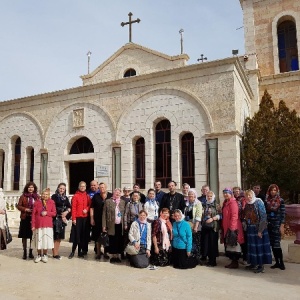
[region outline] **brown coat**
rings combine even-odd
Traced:
[[[17,209],[21,212],[20,217],[22,220],[26,219],[27,216],[31,216],[31,214],[33,213],[24,211],[28,208],[29,208],[29,203],[28,198],[23,195],[21,195],[21,198],[20,196],[19,201],[17,205]]]
[[[108,235],[115,235],[115,214],[116,204],[112,198],[105,200],[105,201],[103,209],[102,222],[102,227],[106,227],[106,229],[108,233]],[[124,227],[124,222],[125,206],[126,202],[122,199],[121,199],[119,204],[120,214],[121,212],[121,217],[122,231]]]

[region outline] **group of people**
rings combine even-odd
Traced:
[[[260,187],[256,186],[251,190],[242,191],[239,187],[223,189],[224,201],[222,207],[207,184],[201,188],[202,195],[198,197],[197,192],[187,184],[183,184],[181,193],[177,192],[176,181],[168,182],[168,193],[162,192],[160,180],[154,183],[154,189],[150,188],[145,196],[141,191],[139,185],[135,184],[131,193],[130,187],[117,188],[111,194],[104,183],[91,182],[89,191],[85,182],[81,181],[71,203],[66,195],[66,186],[63,182],[59,184],[54,194],[50,198],[50,189],[44,189],[39,197],[36,185],[32,182],[27,183],[16,207],[21,211],[19,235],[23,244],[23,259],[34,258],[32,243],[37,250],[34,262],[48,262],[47,250],[52,249],[53,259],[60,259],[59,250],[61,240],[65,239],[65,230],[68,220],[72,221],[70,240],[72,247],[69,259],[73,258],[78,247],[78,257],[82,258],[87,255],[89,242],[94,241],[95,259],[110,259],[110,263],[119,263],[127,257],[133,267],[151,267],[172,265],[176,268],[183,269],[194,268],[199,264],[214,268],[217,264],[219,238],[225,246],[225,252],[231,262],[224,267],[231,269],[239,268],[239,259],[243,259],[246,269],[252,270],[256,273],[264,272],[264,265],[272,263],[271,248],[276,262],[271,268],[285,269],[280,242],[284,229],[285,216],[284,201],[280,196],[278,185],[271,184],[266,195],[260,194]],[[31,241],[27,253],[27,239]]]

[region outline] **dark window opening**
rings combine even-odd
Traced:
[[[279,61],[280,73],[299,70],[298,52],[297,45],[297,37],[296,26],[293,21],[285,21],[278,25],[277,31],[278,41]]]
[[[194,147],[194,137],[192,133],[186,133],[182,138],[182,182],[184,183],[188,183],[191,187],[195,187],[195,168]]]
[[[13,190],[19,190],[20,172],[21,151],[21,140],[19,136],[16,140],[14,150],[14,175],[13,186]]]
[[[30,154],[30,168],[29,181],[32,181],[33,183],[34,179],[34,149],[31,149]]]
[[[92,153],[94,152],[94,148],[93,145],[89,139],[85,137],[81,137],[83,138],[79,138],[78,140],[74,142],[70,150],[70,154],[75,154],[88,153]]]
[[[135,182],[139,184],[140,186],[140,188],[144,189],[145,187],[145,142],[144,138],[140,138],[136,141],[135,150],[136,156],[135,160],[136,174],[136,178]]]
[[[5,152],[3,151],[2,153],[0,152],[2,155],[2,161],[1,170],[1,174],[0,187],[3,188],[4,180],[4,174],[5,158]]]
[[[136,75],[136,71],[133,69],[128,69],[124,74],[124,78],[127,77],[137,76]]]
[[[171,123],[167,120],[163,120],[157,124],[155,133],[156,141],[156,174],[155,179],[161,181],[163,188],[166,188],[168,183],[172,179],[171,168]]]

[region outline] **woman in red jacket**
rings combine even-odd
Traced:
[[[35,263],[42,261],[45,263],[48,261],[47,250],[54,248],[53,235],[53,219],[56,215],[56,207],[54,201],[50,197],[50,189],[48,188],[43,190],[41,200],[37,200],[34,204],[32,215],[32,219],[31,223],[33,235],[33,241],[37,249],[38,254],[35,259]]]
[[[225,268],[235,269],[239,267],[238,260],[241,255],[241,249],[240,245],[244,243],[244,237],[243,233],[242,224],[239,218],[239,211],[238,204],[236,200],[233,196],[233,191],[229,188],[225,188],[223,191],[223,195],[225,200],[223,204],[222,211],[222,224],[221,241],[224,241],[226,255],[232,260],[230,264],[226,265]]]
[[[82,252],[83,246],[87,241],[88,238],[86,228],[86,222],[89,222],[88,213],[90,208],[91,200],[89,196],[86,191],[86,184],[84,181],[80,181],[78,189],[72,199],[72,226],[70,240],[73,244],[72,246],[72,250],[69,256],[69,259],[73,258],[76,249],[78,244],[78,257],[83,258],[85,254]]]

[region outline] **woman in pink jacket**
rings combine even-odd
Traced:
[[[54,247],[53,236],[53,219],[56,215],[56,207],[54,201],[50,197],[50,189],[48,188],[43,190],[41,200],[38,200],[34,203],[31,223],[33,235],[33,241],[37,249],[38,254],[34,261],[37,263],[40,261],[47,263],[48,259],[47,252],[48,249],[52,249]]]
[[[236,200],[233,196],[233,191],[229,188],[225,188],[223,191],[224,201],[222,209],[222,222],[221,242],[224,241],[226,255],[231,259],[231,263],[225,266],[225,268],[235,269],[239,267],[238,260],[241,255],[241,249],[240,245],[244,243],[244,237],[243,233],[242,224],[239,218],[239,211],[238,204]]]

